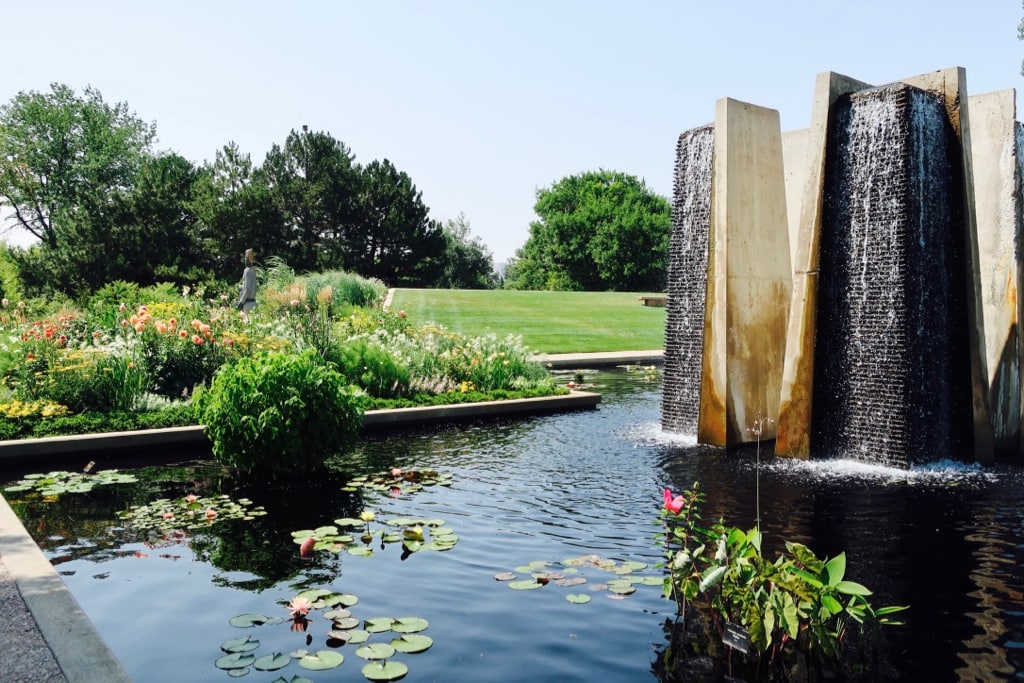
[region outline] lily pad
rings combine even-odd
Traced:
[[[251,639],[249,636],[245,638],[239,638],[228,640],[221,644],[222,651],[229,653],[237,653],[248,652],[258,648],[261,641]]]
[[[307,654],[298,660],[299,666],[309,670],[320,671],[332,669],[341,665],[345,657],[341,654],[332,650],[320,650],[313,654]]]
[[[380,617],[378,618],[367,619],[364,624],[365,630],[370,633],[378,633],[390,631],[395,619],[388,617]]]
[[[515,579],[518,575],[513,572],[501,572],[494,575],[495,580],[500,581],[510,581]]]
[[[333,620],[334,628],[340,630],[348,630],[355,629],[359,624],[359,620],[353,617],[348,617],[344,618]]]
[[[512,590],[530,590],[540,588],[543,584],[539,583],[534,579],[530,579],[528,580],[512,581],[507,584]]]
[[[264,624],[272,619],[266,615],[251,613],[234,616],[229,621],[230,625],[240,628],[248,628]]]
[[[312,680],[302,676],[293,675],[291,679],[286,679],[283,677],[279,677],[270,682],[272,683],[313,683]]]
[[[428,627],[428,622],[424,619],[416,617],[401,617],[395,619],[391,627],[391,630],[398,633],[415,633],[424,630]]]
[[[374,643],[370,644],[365,644],[357,649],[355,653],[358,657],[369,660],[381,660],[386,659],[394,655],[396,650],[391,645],[383,643]]]
[[[566,600],[571,603],[578,604],[583,604],[591,602],[591,597],[586,594],[566,594]]]
[[[365,557],[372,556],[373,552],[372,548],[366,547],[355,547],[347,549],[347,552],[352,555],[357,556],[361,556]]]
[[[587,581],[587,579],[583,577],[573,577],[571,578],[563,578],[556,580],[556,584],[560,586],[566,587],[570,587],[585,584]]]
[[[399,638],[393,639],[390,644],[396,651],[409,654],[413,654],[425,651],[433,645],[433,641],[430,637],[418,634],[404,634]]]
[[[257,658],[252,665],[254,669],[261,671],[275,671],[283,668],[291,662],[291,658],[287,655],[276,653],[271,655],[267,655]]]
[[[374,681],[393,681],[401,679],[408,673],[408,669],[407,665],[396,661],[390,660],[385,662],[371,662],[365,665],[362,670],[363,675],[369,680]]]
[[[237,652],[220,657],[214,662],[217,668],[226,670],[246,668],[252,664],[256,659],[255,655],[242,652]]]
[[[330,610],[323,613],[323,617],[328,620],[332,621],[347,618],[351,616],[351,612],[346,609],[338,609],[334,610]]]

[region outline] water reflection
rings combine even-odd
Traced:
[[[1024,511],[1024,478],[1016,468],[970,468],[943,462],[906,472],[842,462],[813,463],[773,460],[764,451],[758,468],[752,448],[729,454],[696,445],[691,437],[661,434],[659,387],[632,372],[590,374],[604,397],[598,410],[370,436],[354,453],[333,463],[333,474],[289,483],[232,478],[212,464],[143,470],[137,487],[110,487],[50,504],[12,501],[31,532],[61,567],[74,594],[127,667],[139,681],[171,680],[193,666],[204,677],[219,643],[233,635],[224,623],[232,614],[273,609],[301,588],[330,586],[357,593],[370,612],[422,615],[429,618],[437,646],[415,663],[419,680],[692,680],[704,670],[700,661],[663,664],[673,638],[674,607],[654,587],[625,599],[575,607],[546,589],[523,596],[494,582],[492,575],[534,560],[556,561],[585,552],[652,563],[660,559],[652,538],[662,488],[683,489],[698,479],[708,495],[706,515],[746,529],[754,524],[756,480],[760,476],[762,528],[769,553],[791,540],[808,544],[820,556],[848,553],[848,577],[875,590],[872,604],[911,604],[906,627],[888,630],[870,677],[879,680],[984,680],[1024,678]],[[401,559],[390,548],[369,559],[320,552],[312,563],[301,560],[289,533],[358,514],[367,505],[383,513],[441,516],[461,538],[454,550]],[[248,497],[269,512],[252,523],[227,525],[195,542],[160,549],[147,561],[133,555],[153,552],[125,532],[113,513],[133,504],[194,491]],[[453,473],[454,485],[394,499],[342,492],[349,474],[382,471],[395,466],[429,468]],[[125,624],[123,604],[135,605],[130,627]],[[141,643],[160,644],[159,656]]]

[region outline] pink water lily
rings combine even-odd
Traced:
[[[663,494],[665,509],[675,514],[679,514],[685,503],[683,496],[673,496],[671,490],[665,487]]]
[[[315,537],[308,537],[300,544],[300,557],[308,559],[313,556],[313,552],[316,541]]]
[[[301,596],[296,596],[288,603],[288,609],[290,610],[291,616],[294,619],[305,617],[313,607],[312,603],[308,598]]]

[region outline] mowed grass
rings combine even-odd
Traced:
[[[646,307],[637,298],[639,293],[605,292],[552,292],[496,290],[397,289],[394,294],[391,311],[403,310],[418,324],[433,322],[466,336],[481,336],[490,333],[503,337],[509,334],[521,335],[526,346],[539,353],[569,353],[652,350],[663,348],[666,309],[662,307]]]

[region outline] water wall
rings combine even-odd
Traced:
[[[664,378],[662,404],[662,428],[669,432],[697,434],[703,352],[711,200],[712,156],[714,141],[714,126],[711,124],[682,133],[677,141],[673,205],[673,230],[671,235],[667,293],[667,317],[664,352]]]
[[[1013,90],[967,97],[965,69],[955,67],[911,77],[881,88],[832,72],[817,75],[809,128],[777,139],[777,112],[723,98],[717,103],[715,125],[682,134],[677,150],[675,223],[671,246],[663,429],[695,434],[701,444],[729,446],[753,440],[749,430],[758,413],[776,420],[775,453],[795,457],[854,457],[900,465],[948,457],[983,462],[1024,456],[1024,336],[1018,332],[1024,305],[1017,293],[1024,285],[1024,199],[1022,195],[1024,131],[1017,123]],[[694,168],[694,138],[711,136],[710,167]],[[698,225],[702,242],[691,242]],[[789,305],[778,303],[787,291]]]
[[[902,466],[915,462],[965,456],[972,448],[962,197],[961,149],[939,96],[904,84],[896,84],[839,97],[832,109],[827,146],[820,240],[812,431],[815,457],[849,457]]]

